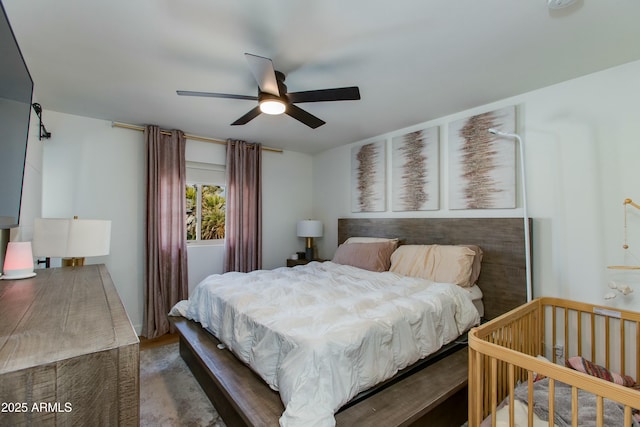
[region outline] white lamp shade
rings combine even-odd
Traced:
[[[38,218],[34,223],[33,251],[36,256],[44,257],[76,258],[108,255],[110,250],[111,221],[105,220],[70,219],[60,219]]]
[[[110,251],[110,243],[111,221],[95,220],[71,220],[70,223],[68,247],[68,257],[87,257],[108,255]]]
[[[302,220],[297,223],[297,237],[321,237],[323,234],[323,225],[321,221],[315,220]]]
[[[32,248],[31,242],[8,242],[3,269],[4,276],[3,279],[16,279],[34,276],[34,266]]]
[[[39,218],[34,220],[34,228],[33,245],[34,255],[38,257],[66,257],[68,236],[69,232],[69,220],[65,219],[47,219]]]

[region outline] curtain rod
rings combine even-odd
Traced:
[[[212,138],[194,135],[189,134],[185,134],[185,138],[198,141],[207,142],[225,145],[228,143],[225,141]],[[112,127],[116,127],[144,132],[145,127],[141,126],[118,122],[112,122]],[[262,146],[262,150],[272,152],[281,153],[284,151],[281,149],[264,146]],[[166,135],[170,135],[170,131],[162,130],[160,132]]]

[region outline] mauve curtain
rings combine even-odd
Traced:
[[[226,218],[224,272],[232,271],[247,272],[262,268],[262,207],[261,184],[261,144],[228,139],[227,143],[226,156]]]
[[[144,135],[147,147],[147,177],[146,274],[144,316],[142,335],[148,338],[153,338],[167,333],[171,330],[167,314],[174,304],[188,297],[186,238],[185,222],[186,214],[185,188],[186,182],[185,150],[186,142],[183,131],[173,130],[168,134],[157,126],[146,126]]]

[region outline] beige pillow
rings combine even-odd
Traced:
[[[338,247],[332,261],[339,264],[348,265],[372,271],[380,272],[388,270],[391,262],[390,258],[396,247],[396,242],[390,242],[363,243],[357,243],[343,244]]]
[[[407,276],[425,278],[436,282],[453,283],[465,287],[471,286],[473,264],[476,253],[470,248],[465,246],[443,245],[402,245],[392,254],[390,271]]]
[[[392,238],[372,237],[349,237],[343,244],[364,243],[370,243],[391,242],[395,242],[396,246],[397,246],[399,239],[397,238]]]
[[[474,260],[473,260],[471,276],[469,281],[471,286],[476,285],[481,271],[481,265],[483,257],[483,251],[479,246],[475,245],[459,245],[467,247],[471,249],[475,252]]]

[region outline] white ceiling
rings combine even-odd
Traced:
[[[179,128],[188,133],[223,139],[237,138],[301,152],[313,153],[420,123],[624,63],[640,59],[640,0],[582,0],[563,10],[548,10],[546,0],[321,0],[90,0],[2,0],[35,83],[35,96],[44,109],[132,124],[157,124],[165,128]],[[244,58],[245,52],[272,58],[276,68],[286,74],[289,92],[358,85],[363,99],[357,101],[297,104],[328,123],[314,130],[287,116],[262,115],[242,127],[229,125],[256,105],[252,100],[177,97],[176,89],[257,95],[257,87]]]

